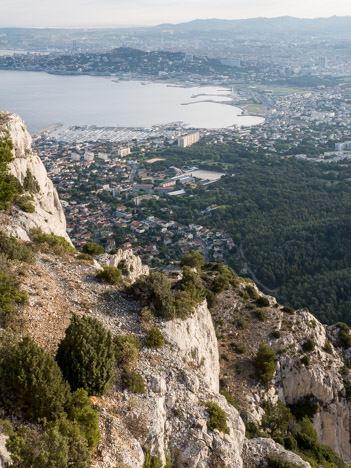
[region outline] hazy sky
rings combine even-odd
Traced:
[[[255,17],[262,16],[269,17],[289,15],[301,17],[342,16],[351,15],[351,0],[345,0],[0,0],[0,26],[30,26],[47,27],[68,26],[108,26],[131,25],[149,25],[170,22],[176,23],[199,18],[220,18],[229,19]]]

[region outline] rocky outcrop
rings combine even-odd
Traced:
[[[186,320],[176,320],[166,323],[162,329],[167,343],[161,353],[162,360],[156,369],[150,365],[150,358],[143,363],[143,374],[150,386],[150,395],[146,404],[151,417],[147,442],[155,453],[163,460],[165,450],[170,453],[175,465],[180,468],[192,467],[205,468],[215,466],[240,468],[242,464],[241,453],[245,428],[237,410],[227,403],[226,399],[219,393],[219,369],[217,343],[210,314],[205,303],[196,308],[192,316]],[[230,433],[226,435],[216,430],[212,431],[207,428],[208,417],[206,406],[206,401],[214,401],[226,412]]]
[[[217,340],[212,322],[212,319],[207,307],[206,302],[197,308],[196,313],[189,317],[186,321],[179,319],[166,322],[163,328],[164,335],[171,348],[177,349],[177,355],[185,362],[192,363],[193,367],[201,370],[201,381],[205,386],[208,392],[219,393],[219,360]]]
[[[217,466],[223,468],[241,468],[243,463],[241,453],[245,435],[245,426],[237,410],[227,403],[226,399],[218,392],[219,384],[219,371],[217,342],[211,318],[206,303],[199,305],[188,320],[178,320],[158,323],[165,338],[165,345],[159,350],[144,348],[138,364],[139,371],[145,379],[147,391],[146,395],[134,395],[125,391],[120,399],[117,392],[109,401],[108,408],[116,408],[126,426],[125,432],[130,431],[135,434],[136,428],[130,427],[133,421],[137,422],[137,438],[140,446],[149,447],[152,454],[160,457],[164,464],[167,453],[177,468],[212,468]],[[215,402],[225,411],[230,433],[225,434],[216,430],[212,431],[207,427],[208,415],[205,403],[209,401]],[[135,468],[142,468],[143,462],[131,464],[123,460],[126,465]],[[126,449],[126,454],[136,450],[128,443]],[[111,457],[111,451],[106,447],[105,459]],[[110,415],[101,413],[101,418],[106,420]],[[121,444],[118,436],[115,440],[116,447]],[[104,433],[103,439],[110,436]],[[96,468],[103,465],[95,464]]]
[[[100,265],[105,265],[117,267],[122,263],[122,271],[123,275],[129,278],[133,282],[138,278],[143,275],[148,275],[149,269],[147,265],[143,265],[140,257],[136,256],[131,249],[124,250],[118,249],[117,253],[112,255],[104,254],[94,257]]]
[[[10,454],[9,453],[6,448],[6,441],[7,437],[3,434],[0,433],[0,468],[5,468],[9,466],[10,466],[11,460]]]
[[[244,462],[243,468],[248,468],[257,467],[264,468],[268,466],[266,459],[267,456],[276,456],[299,467],[307,468],[311,468],[310,463],[303,460],[297,455],[294,453],[286,450],[279,444],[268,438],[257,438],[249,440],[245,440],[242,454]]]
[[[65,237],[69,242],[70,240],[66,232],[66,222],[62,207],[56,190],[47,175],[46,169],[38,156],[31,150],[31,138],[21,118],[15,114],[3,112],[0,115],[0,136],[8,134],[12,141],[14,159],[9,166],[10,171],[22,185],[28,173],[32,174],[38,185],[38,190],[30,194],[33,198],[32,204],[35,206],[35,213],[26,213],[18,209],[14,216],[8,217],[3,216],[2,223],[9,234],[23,240],[29,240],[28,232],[33,228],[39,228],[46,233],[53,234]]]
[[[347,462],[351,463],[351,404],[350,400],[351,378],[348,368],[349,350],[338,348],[338,327],[325,327],[314,316],[304,309],[294,311],[278,305],[275,300],[266,296],[270,304],[257,312],[254,299],[241,298],[241,287],[251,286],[259,297],[263,294],[250,282],[241,284],[236,290],[223,292],[217,299],[218,305],[211,311],[216,322],[220,348],[222,385],[233,395],[237,402],[244,420],[259,425],[262,419],[265,402],[275,404],[280,401],[287,405],[305,405],[306,412],[310,399],[317,407],[312,421],[320,443],[329,446]],[[258,378],[255,366],[255,358],[259,345],[263,341],[277,352],[276,371],[270,384],[267,389]]]
[[[325,327],[319,322],[311,314],[304,310],[299,310],[294,317],[295,324],[293,333],[289,334],[279,344],[289,351],[280,355],[277,368],[277,373],[274,383],[281,401],[287,404],[293,404],[305,397],[312,396],[320,406],[313,420],[314,427],[317,431],[320,443],[329,446],[349,462],[351,461],[350,430],[351,423],[350,412],[350,405],[345,396],[345,384],[340,372],[344,368],[344,363],[340,355],[332,345],[329,352],[325,351],[325,345],[329,342]],[[295,339],[299,336],[307,335],[313,342],[315,347],[309,354],[310,365],[301,365],[302,342]]]

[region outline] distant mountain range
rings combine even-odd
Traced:
[[[179,33],[211,33],[218,32],[242,35],[247,35],[251,34],[258,35],[264,34],[275,35],[293,35],[344,36],[351,36],[351,16],[341,17],[334,16],[326,18],[305,19],[285,16],[274,18],[256,18],[232,20],[216,19],[199,19],[185,23],[175,24],[163,24],[153,27],[152,29],[161,31],[171,29]]]

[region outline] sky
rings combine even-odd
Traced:
[[[264,17],[291,16],[309,18],[335,16],[351,16],[351,0],[345,0],[0,0],[0,27],[97,27],[105,27],[139,25],[154,25],[162,23],[177,23],[189,21],[199,18],[211,18],[234,19],[264,16]]]

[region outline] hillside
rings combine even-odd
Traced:
[[[200,143],[187,149],[171,148],[151,155],[166,159],[153,165],[154,172],[163,167],[191,164],[206,169],[219,170],[228,174],[217,183],[205,188],[187,189],[186,197],[159,202],[156,206],[150,201],[144,205],[151,208],[155,215],[163,219],[174,219],[180,223],[189,224],[196,218],[197,223],[208,228],[221,230],[233,236],[235,246],[226,258],[227,263],[237,271],[245,270],[248,276],[254,274],[268,292],[277,297],[280,302],[297,308],[306,307],[324,323],[333,323],[341,321],[351,324],[349,313],[350,283],[350,216],[351,188],[350,183],[351,167],[349,162],[322,165],[307,161],[300,161],[292,157],[279,154],[266,154],[262,148],[247,147],[236,141],[223,144],[206,145]],[[217,208],[209,213],[206,208],[213,205]]]
[[[0,255],[0,440],[0,467],[117,468],[250,468],[254,467],[289,468],[345,468],[351,459],[348,361],[351,343],[350,330],[343,324],[326,328],[304,309],[296,311],[279,305],[274,298],[262,294],[251,281],[239,277],[228,268],[216,263],[202,265],[201,257],[192,254],[183,260],[183,269],[169,277],[160,272],[149,271],[131,251],[117,251],[114,255],[102,254],[97,246],[91,245],[83,255],[75,251],[67,238],[60,236],[62,226],[43,220],[37,195],[30,200],[35,208],[27,225],[23,220],[18,200],[14,197],[1,212]],[[0,167],[0,193],[6,194],[9,187],[20,189],[8,172],[8,165],[16,166],[31,150],[24,151],[15,144],[11,154],[16,157]],[[10,144],[4,144],[0,152],[2,164]],[[18,117],[3,115],[3,121],[18,122]],[[31,228],[32,224],[46,226],[46,231]],[[7,138],[12,138],[12,125],[7,125]],[[36,193],[44,196],[43,185]]]
[[[300,18],[285,16],[286,17],[266,18],[256,18],[228,20],[220,19],[198,19],[186,23],[174,24],[163,24],[153,28],[161,30],[166,29],[172,29],[176,32],[180,33],[215,34],[219,32],[236,36],[246,36],[257,37],[261,35],[274,36],[293,36],[297,37],[306,36],[324,36],[332,37],[349,36],[351,18],[347,16],[343,17],[316,18],[312,19]]]

